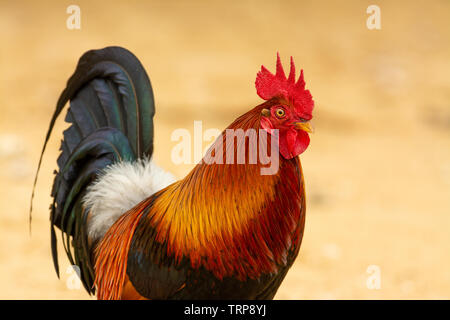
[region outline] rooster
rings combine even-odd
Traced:
[[[286,77],[278,54],[275,75],[262,66],[255,82],[257,93],[264,101],[232,122],[225,130],[254,130],[259,138],[266,137],[267,144],[257,146],[258,150],[266,149],[267,154],[280,155],[278,166],[271,174],[262,174],[261,168],[267,167],[267,161],[252,158],[251,135],[245,135],[239,144],[229,144],[224,134],[219,136],[204,157],[184,179],[177,181],[172,174],[164,171],[152,161],[154,100],[150,79],[138,59],[128,50],[118,47],[87,51],[81,58],[59,99],[46,136],[36,175],[37,179],[43,154],[57,118],[69,100],[70,104],[65,120],[71,125],[64,131],[53,184],[50,219],[52,258],[59,277],[56,228],[60,229],[63,244],[70,263],[78,268],[81,281],[89,294],[96,294],[98,299],[272,299],[298,254],[303,236],[305,221],[305,187],[299,155],[308,148],[314,102],[304,83],[303,70],[296,82],[294,63],[291,56],[290,74]],[[245,161],[223,161],[227,152],[232,151],[235,159],[243,146]]]

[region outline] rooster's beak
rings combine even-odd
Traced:
[[[313,133],[314,131],[314,129],[312,123],[309,121],[305,122],[295,122],[294,125],[296,129],[299,129],[309,133]]]

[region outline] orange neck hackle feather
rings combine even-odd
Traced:
[[[203,266],[217,277],[221,278],[235,274],[241,281],[247,277],[256,278],[262,273],[275,273],[279,265],[285,264],[286,256],[300,222],[299,206],[300,194],[303,183],[300,162],[296,157],[291,162],[280,158],[280,171],[273,175],[261,175],[260,171],[262,164],[208,164],[201,162],[182,180],[168,187],[155,201],[146,219],[157,229],[156,239],[161,242],[167,241],[168,254],[180,262],[183,257],[188,257],[193,268]],[[253,109],[233,122],[227,129],[260,129],[261,110],[276,101],[270,101]],[[219,137],[215,143],[222,142]]]

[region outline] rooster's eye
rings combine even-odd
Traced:
[[[275,112],[275,113],[278,118],[282,118],[285,116],[285,112],[284,109],[280,108],[277,108]]]

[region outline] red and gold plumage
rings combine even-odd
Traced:
[[[115,271],[97,268],[96,272],[101,282],[97,283],[100,295],[104,287],[101,283],[114,283],[112,291],[106,289],[107,295],[103,298],[116,298],[120,296],[121,286],[116,280],[119,272],[123,285],[126,251],[123,246],[130,243],[129,233],[133,232],[136,221],[142,224],[147,224],[155,230],[153,241],[165,243],[167,259],[174,259],[174,267],[179,266],[183,259],[187,259],[191,270],[205,269],[219,280],[229,277],[234,277],[238,280],[244,282],[248,279],[257,279],[263,274],[275,274],[282,268],[290,264],[288,256],[297,254],[303,232],[305,204],[301,166],[298,158],[281,161],[279,172],[273,175],[261,175],[260,170],[263,165],[259,161],[255,164],[208,164],[202,161],[183,179],[162,190],[129,212],[110,229],[100,245],[97,258],[97,266],[108,266],[120,269]],[[255,108],[232,123],[227,129],[260,129],[259,125],[262,109],[278,102],[275,99]],[[225,145],[223,135],[214,143]],[[116,263],[117,255],[123,258],[122,262]],[[144,207],[149,212],[141,218]],[[126,224],[126,236],[121,229]]]

